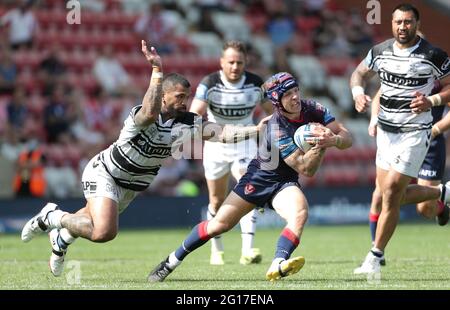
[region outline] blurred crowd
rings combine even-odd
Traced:
[[[307,185],[342,184],[342,171],[332,164],[338,162],[356,171],[356,175],[348,177],[349,185],[373,181],[374,172],[367,173],[367,163],[373,166],[373,144],[367,141],[367,119],[354,113],[348,82],[348,74],[379,38],[364,20],[362,13],[356,10],[342,10],[337,0],[173,0],[79,0],[81,7],[81,23],[72,25],[66,22],[67,11],[65,0],[1,0],[0,5],[0,165],[0,196],[51,196],[60,198],[81,196],[80,173],[90,158],[116,140],[123,123],[133,105],[139,105],[149,81],[149,68],[140,53],[140,41],[142,37],[153,45],[164,56],[164,72],[177,71],[187,76],[193,86],[192,93],[203,76],[219,69],[219,58],[223,40],[238,39],[247,42],[249,51],[249,70],[265,78],[278,71],[291,71],[301,80],[302,96],[315,98],[350,123],[349,128],[364,134],[360,139],[356,138],[361,154],[355,159],[355,152],[339,157],[332,153],[327,157],[330,164],[327,174],[305,181]],[[162,167],[161,172],[147,193],[162,195],[195,196],[206,192],[201,160],[171,160]],[[262,112],[257,110],[254,117],[259,118]]]

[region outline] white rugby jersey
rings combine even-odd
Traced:
[[[160,114],[157,121],[146,127],[140,127],[135,124],[134,118],[136,114],[142,106],[134,107],[125,121],[117,141],[113,143],[110,147],[100,153],[100,158],[107,171],[115,180],[116,184],[125,188],[137,191],[143,191],[148,187],[156,176],[164,160],[171,155],[175,147],[179,146],[181,142],[187,139],[191,139],[194,135],[198,133],[201,126],[202,118],[194,113],[186,112],[180,117],[163,122]]]
[[[246,71],[237,83],[231,83],[227,81],[222,71],[217,71],[203,78],[196,90],[195,98],[208,102],[207,111],[208,121],[214,122],[220,124],[239,124],[246,125],[253,124],[253,113],[257,104],[262,102],[263,98],[263,93],[261,87],[263,83],[262,79],[256,75]]]
[[[432,128],[432,119],[431,110],[418,114],[413,114],[410,107],[411,100],[415,98],[414,93],[418,91],[426,96],[430,95],[434,86],[434,81],[444,78],[450,73],[450,60],[445,52],[433,46],[424,39],[420,39],[417,44],[407,49],[399,49],[394,43],[396,39],[390,39],[373,47],[369,52],[365,60],[366,65],[372,70],[377,72],[380,78],[381,86],[380,111],[378,116],[379,124],[383,130],[391,132],[405,132],[417,130],[424,130]]]

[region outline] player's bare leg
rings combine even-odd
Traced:
[[[102,197],[97,197],[93,198],[89,198],[86,206],[88,211],[87,212],[72,214],[68,214],[62,217],[61,222],[62,227],[67,228],[74,237],[81,237],[96,242],[106,242],[114,239],[117,234],[118,228],[118,210],[117,203],[110,198]]]
[[[433,199],[428,201],[417,203],[417,212],[421,215],[429,219],[436,218],[439,225],[443,226],[447,224],[449,220],[449,209],[443,202],[438,199]],[[418,179],[418,185],[421,185],[438,188],[440,186],[441,180],[432,180]]]
[[[231,192],[226,199],[216,215],[212,220],[202,222],[195,226],[179,248],[173,252],[163,261],[154,268],[150,273],[148,277],[148,282],[162,282],[176,267],[180,265],[184,258],[190,253],[203,245],[214,236],[219,235],[233,228],[245,214],[254,209],[254,205],[244,200],[234,192]]]
[[[241,256],[239,261],[241,265],[257,264],[262,261],[262,256],[261,252],[259,248],[254,248],[253,245],[256,228],[256,223],[259,211],[256,208],[251,211],[242,217],[239,222],[241,230],[241,237],[242,241],[241,252]],[[245,173],[249,162],[245,161],[239,165],[232,164],[231,172],[237,183],[240,179]]]
[[[61,219],[61,223],[62,229],[54,229],[50,232],[49,236],[52,248],[52,253],[49,262],[49,266],[51,271],[54,276],[60,276],[64,268],[64,262],[68,247],[71,244],[75,241],[77,237],[82,237],[95,242],[106,242],[113,239],[117,235],[118,219],[117,204],[109,198],[98,197],[96,198],[89,198],[85,208],[81,209],[76,214],[66,214]]]
[[[270,281],[274,281],[286,276],[297,273],[303,266],[305,262],[304,257],[300,256],[292,258],[290,256],[299,244],[303,229],[308,217],[308,204],[306,198],[300,189],[296,186],[290,186],[285,188],[276,195],[272,202],[274,209],[287,223],[278,240],[274,259],[266,274],[266,279]]]
[[[217,179],[213,180],[206,179],[207,183],[209,196],[209,202],[207,214],[207,219],[212,220],[216,215],[220,207],[224,201],[226,196],[228,192],[228,185],[230,172]],[[220,234],[211,239],[211,248],[210,265],[224,265],[224,248],[222,240]]]

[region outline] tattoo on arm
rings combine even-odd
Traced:
[[[364,86],[366,80],[370,79],[375,73],[375,72],[368,68],[364,61],[363,60],[357,67],[351,76],[350,81],[350,87],[359,86]]]
[[[142,106],[141,110],[137,113],[135,117],[135,121],[138,126],[147,126],[154,122],[157,118],[161,110],[162,100],[162,77],[156,75],[160,73],[159,69],[154,68],[153,70],[152,77],[147,90],[142,101]]]

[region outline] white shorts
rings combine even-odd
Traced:
[[[205,173],[205,178],[209,180],[215,180],[220,178],[230,172],[241,174],[246,171],[247,167],[250,162],[257,154],[257,144],[255,139],[250,139],[235,143],[226,144],[218,142],[211,142],[205,141],[204,145],[203,162]]]
[[[119,215],[125,210],[133,199],[137,196],[138,192],[126,189],[121,187],[116,184],[111,176],[107,172],[98,157],[98,155],[91,159],[85,168],[82,175],[82,186],[85,199],[97,197],[107,197],[117,202]]]
[[[378,127],[377,136],[377,145],[376,166],[384,170],[388,170],[391,168],[399,173],[415,178],[419,175],[418,174],[428,150],[430,144],[431,130],[414,131],[403,133],[393,133],[384,131]]]

